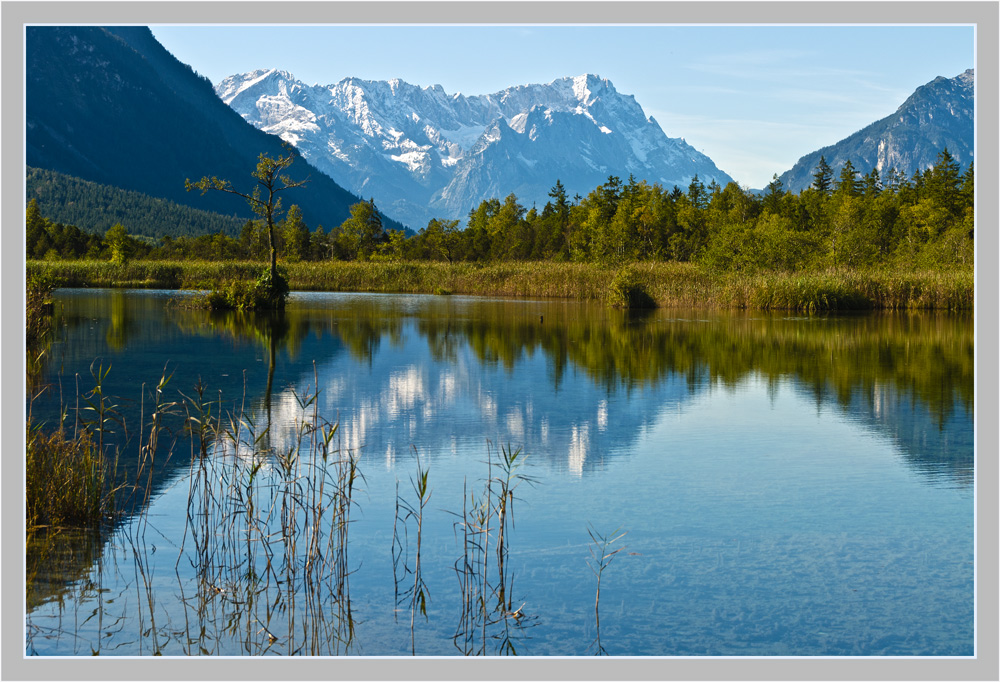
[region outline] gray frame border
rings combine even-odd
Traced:
[[[4,0],[0,9],[2,99],[0,133],[8,151],[0,167],[4,218],[2,270],[3,340],[4,364],[22,390],[6,391],[3,397],[3,442],[9,455],[3,461],[2,528],[8,532],[2,544],[2,594],[8,605],[23,605],[23,460],[13,455],[24,447],[23,352],[23,159],[23,25],[27,23],[144,24],[164,23],[567,24],[876,24],[973,24],[977,25],[976,70],[977,144],[976,154],[977,222],[988,227],[977,231],[976,310],[977,566],[977,657],[969,659],[934,658],[614,658],[610,659],[536,658],[491,660],[366,658],[277,660],[232,658],[212,659],[26,659],[23,654],[23,615],[18,608],[4,608],[0,628],[0,679],[152,680],[395,679],[423,680],[504,679],[648,680],[652,679],[835,680],[1000,680],[998,616],[998,390],[998,194],[981,189],[998,188],[998,34],[1000,6],[996,0],[964,2],[679,2],[645,1],[437,2],[414,1],[342,2],[41,2]]]

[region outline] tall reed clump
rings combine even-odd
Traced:
[[[98,528],[101,522],[114,517],[120,510],[120,497],[125,485],[118,481],[118,463],[120,448],[109,443],[109,435],[124,427],[113,398],[104,394],[103,385],[110,369],[102,366],[90,366],[95,385],[83,398],[85,407],[76,406],[76,421],[71,434],[62,420],[55,429],[45,432],[41,425],[33,425],[30,411],[28,416],[25,466],[26,490],[26,527],[29,531],[46,526],[66,526]]]
[[[514,609],[514,574],[509,565],[511,534],[514,524],[515,489],[522,483],[535,484],[535,479],[520,472],[526,456],[520,448],[501,447],[494,463],[493,447],[488,443],[487,460],[488,476],[480,496],[464,491],[463,508],[455,527],[461,546],[462,554],[453,566],[459,581],[462,607],[459,623],[453,638],[454,645],[465,655],[518,654],[517,639],[524,629],[534,623],[535,618],[524,614],[524,602]]]
[[[635,266],[627,265],[618,270],[608,287],[607,302],[613,307],[631,309],[641,309],[656,308],[656,303],[650,294],[648,285]]]
[[[25,322],[26,378],[28,387],[34,387],[39,379],[51,339],[53,305],[50,299],[52,292],[59,284],[59,280],[49,272],[27,272],[26,276],[25,291]]]
[[[148,502],[152,484],[153,465],[156,461],[164,419],[171,414],[176,403],[166,401],[162,395],[170,377],[164,373],[155,390],[153,404],[148,408],[143,394],[138,428],[131,433],[118,409],[117,398],[106,393],[105,384],[111,369],[96,361],[91,366],[92,388],[85,393],[79,394],[74,409],[64,409],[58,425],[53,429],[34,423],[29,410],[25,455],[25,473],[26,527],[29,543],[43,536],[39,531],[61,528],[76,528],[98,532],[123,515],[141,510]],[[120,464],[126,450],[137,442],[138,446],[137,467],[133,470]],[[66,423],[70,413],[74,416],[71,424]]]
[[[221,419],[202,389],[184,400],[191,436],[191,452],[186,537],[177,560],[186,554],[197,572],[200,587],[196,599],[206,638],[214,642],[238,632],[245,655],[259,655],[275,649],[291,655],[332,655],[346,653],[355,636],[349,585],[348,539],[359,485],[363,480],[356,456],[337,447],[338,428],[318,416],[318,387],[312,394],[298,398],[299,415],[289,435],[274,433],[267,414],[254,415],[245,404]]]
[[[51,329],[51,303],[50,298],[53,290],[59,286],[60,280],[50,272],[40,271],[26,272],[25,305],[25,336],[26,346],[30,349],[37,347],[47,336]]]

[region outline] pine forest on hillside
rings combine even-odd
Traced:
[[[41,213],[54,222],[77,226],[89,232],[104,233],[118,222],[128,226],[132,235],[158,239],[166,235],[173,237],[221,233],[232,236],[238,235],[246,219],[188,207],[166,199],[151,197],[142,193],[87,181],[50,170],[28,167],[26,174],[26,193],[29,200],[36,199]]]

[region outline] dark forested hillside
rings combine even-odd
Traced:
[[[261,153],[276,156],[284,152],[280,138],[257,131],[216,97],[210,83],[168,53],[145,27],[37,26],[26,28],[26,117],[27,165],[174,201],[195,208],[248,218],[252,215],[245,201],[219,192],[206,195],[185,192],[184,181],[212,174],[232,181],[235,187],[253,188],[251,174]],[[309,184],[285,200],[299,205],[306,220],[313,225],[337,225],[349,216],[349,207],[360,200],[299,158],[289,171],[293,179],[310,178]]]
[[[56,172],[28,167],[26,175],[26,200],[36,199],[41,213],[54,222],[74,225],[84,230],[103,234],[117,222],[126,226],[132,235],[159,238],[167,235],[174,237],[222,233],[237,237],[246,220],[192,208],[164,199],[152,197],[141,193],[79,179]]]

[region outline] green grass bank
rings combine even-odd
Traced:
[[[971,269],[951,270],[842,269],[801,272],[716,272],[692,263],[636,263],[628,266],[632,284],[644,290],[659,307],[697,307],[731,309],[815,311],[884,309],[972,310],[974,303],[974,274]],[[621,268],[588,263],[531,262],[473,263],[411,262],[330,262],[284,263],[292,291],[305,291],[455,294],[521,298],[536,297],[607,301],[614,280]],[[53,277],[64,287],[212,289],[234,280],[254,280],[259,276],[264,264],[250,261],[133,261],[119,267],[107,261],[27,261],[28,276]]]

